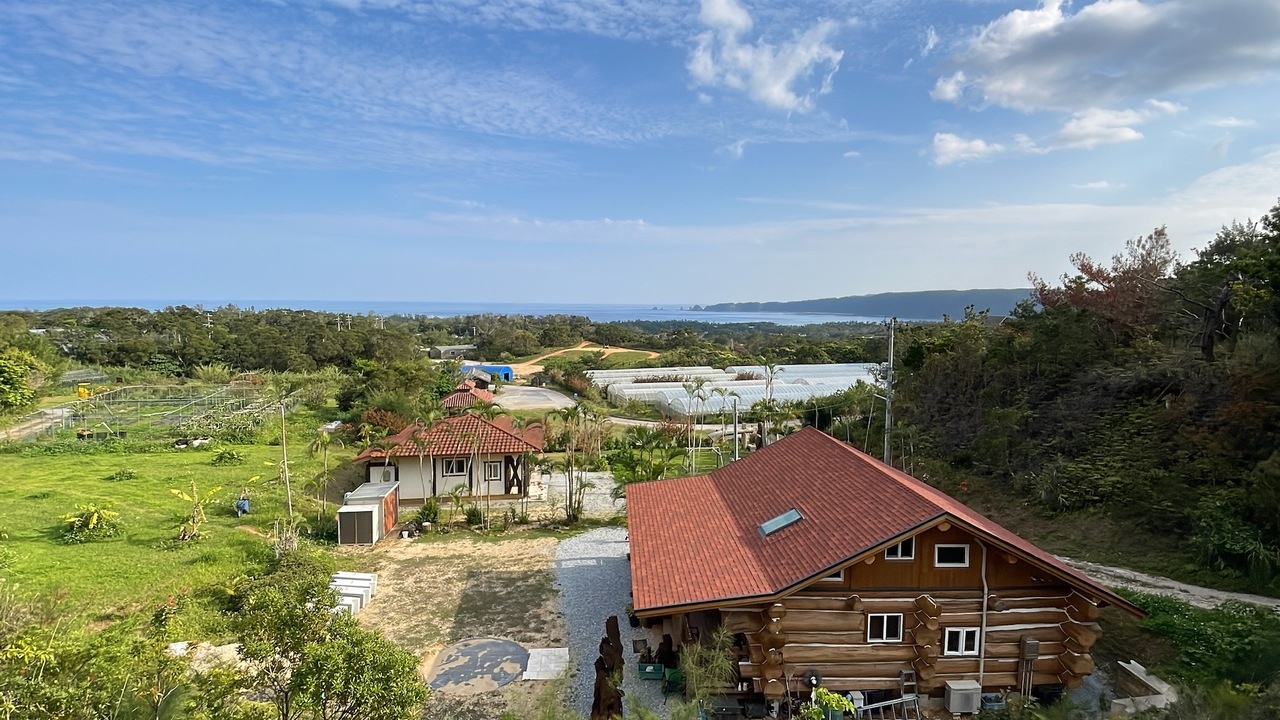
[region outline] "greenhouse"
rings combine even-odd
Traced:
[[[723,370],[702,366],[624,369],[591,371],[587,373],[594,384],[605,391],[610,402],[620,405],[633,401],[651,405],[667,416],[712,415],[731,410],[735,401],[741,410],[770,397],[781,403],[802,403],[839,393],[860,383],[876,384],[879,363],[833,363],[828,364],[795,364],[773,366],[772,382],[766,379],[768,368],[760,365],[731,366]],[[691,395],[689,384],[703,380],[696,397]],[[679,377],[679,381],[667,378]]]

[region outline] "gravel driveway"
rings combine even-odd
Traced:
[[[627,532],[624,528],[600,528],[563,541],[557,547],[555,569],[561,609],[567,629],[568,644],[574,675],[568,699],[569,706],[587,718],[593,698],[594,663],[599,653],[599,644],[605,633],[605,621],[611,615],[619,616],[621,637],[624,647],[624,705],[636,700],[666,719],[669,715],[658,681],[639,681],[637,666],[637,655],[630,650],[632,641],[644,638],[643,629],[629,627],[624,610],[630,599],[630,577]]]

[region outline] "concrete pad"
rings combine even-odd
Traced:
[[[569,660],[568,648],[557,648],[529,649],[525,672],[522,677],[523,680],[554,680],[564,676],[568,666]]]
[[[509,640],[494,638],[474,638],[465,640],[445,648],[436,658],[428,675],[428,685],[435,690],[454,695],[473,695],[494,690],[519,678],[525,667],[529,654],[521,645]]]

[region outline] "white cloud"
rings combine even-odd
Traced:
[[[941,77],[936,81],[935,86],[930,95],[934,100],[955,102],[960,99],[967,81],[964,71],[958,71],[948,77]]]
[[[1037,9],[1012,11],[981,28],[951,60],[953,68],[935,89],[935,99],[957,102],[970,92],[979,102],[1024,110],[1054,109],[1068,111],[1103,106],[1128,99],[1249,81],[1280,68],[1280,15],[1273,1],[1255,0],[1097,0],[1072,13],[1064,0],[1043,0]]]
[[[1100,181],[1089,182],[1085,183],[1073,184],[1070,186],[1075,189],[1103,190],[1110,189],[1118,189],[1126,186],[1123,184],[1114,184],[1105,180]]]
[[[743,157],[748,140],[742,139],[722,147],[718,148],[716,152],[722,154],[728,155],[735,158],[739,158]]]
[[[696,47],[691,51],[686,67],[696,84],[724,88],[745,92],[754,101],[782,110],[804,112],[812,108],[817,97],[830,91],[833,77],[844,54],[827,43],[837,26],[832,21],[821,21],[803,32],[795,33],[792,40],[775,45],[761,38],[752,43],[742,37],[754,27],[751,17],[736,0],[702,0],[699,21],[710,29],[698,35]],[[816,72],[825,72],[815,88],[809,81]],[[801,84],[809,84],[806,89],[796,89]]]
[[[1091,108],[1074,113],[1053,139],[1052,145],[1056,148],[1092,148],[1102,144],[1125,142],[1139,140],[1144,136],[1134,127],[1157,117],[1182,112],[1186,108],[1175,103],[1152,99],[1141,109],[1112,110],[1097,108]]]
[[[1248,119],[1242,119],[1230,116],[1225,117],[1217,117],[1208,119],[1205,123],[1213,127],[1228,128],[1251,127],[1255,125],[1255,121]]]
[[[851,150],[844,152],[842,156],[845,158],[857,158],[861,156],[861,153],[855,150]]]
[[[949,133],[936,133],[933,140],[933,151],[935,164],[944,165],[962,161],[978,159],[1004,151],[1004,147],[1000,144],[990,143],[980,139],[968,139]]]

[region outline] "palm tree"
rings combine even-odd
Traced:
[[[339,447],[344,447],[344,442],[327,431],[322,429],[317,434],[308,446],[308,454],[313,457],[317,454],[321,454],[323,469],[317,489],[318,500],[320,501],[320,509],[317,519],[317,525],[321,523],[321,518],[327,508],[327,486],[330,479],[328,464],[328,459],[330,447],[335,444]]]
[[[722,440],[725,433],[728,421],[729,397],[740,398],[740,394],[736,390],[732,390],[722,387],[716,387],[711,390],[712,395],[720,396],[721,400],[720,407],[718,414],[721,421],[721,428],[719,436]],[[720,456],[722,466],[723,456]]]
[[[694,451],[695,428],[698,417],[698,407],[697,402],[705,401],[706,395],[704,388],[708,381],[704,378],[696,378],[692,381],[682,385],[689,398],[688,433],[688,446],[689,460],[693,467],[696,467],[696,455]]]
[[[566,511],[567,521],[571,523],[576,522],[573,499],[574,474],[579,427],[587,410],[580,400],[572,406],[563,408],[555,412],[556,416],[561,418],[565,422],[566,434]]]
[[[469,411],[482,417],[487,421],[492,422],[497,416],[505,414],[505,410],[493,402],[481,400],[477,400],[471,407]]]
[[[436,422],[444,417],[444,409],[438,406],[426,409],[423,415],[415,422],[420,426],[418,430],[414,432],[414,439],[419,461],[419,474],[424,504],[428,496],[426,492],[426,480],[424,472],[424,456],[432,459],[432,497],[436,494],[434,458],[432,452],[434,441],[429,438],[429,432]]]

